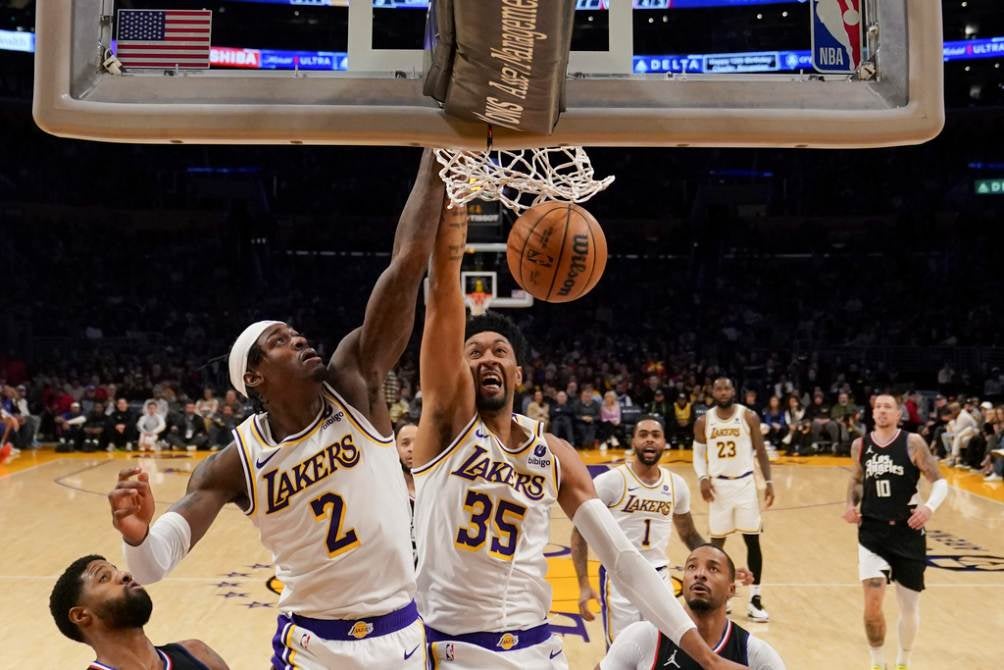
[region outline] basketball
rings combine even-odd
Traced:
[[[518,284],[535,298],[552,303],[563,303],[578,299],[594,288],[603,274],[607,259],[607,245],[604,233],[594,217],[583,208],[573,203],[547,202],[532,207],[515,221],[507,241],[507,259],[510,272]]]

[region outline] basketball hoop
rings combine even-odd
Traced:
[[[582,146],[563,146],[512,150],[463,151],[444,149],[435,149],[436,157],[443,167],[440,173],[453,205],[463,205],[475,199],[501,202],[519,215],[533,205],[552,200],[581,203],[588,200],[614,182],[614,175],[597,180],[589,158]]]
[[[491,301],[491,294],[483,292],[474,292],[466,294],[465,302],[470,310],[471,316],[479,316],[484,314],[487,310]]]

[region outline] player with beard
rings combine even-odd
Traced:
[[[412,549],[416,556],[416,566],[417,564],[417,554],[413,519],[414,515],[415,495],[414,478],[412,474],[414,443],[418,428],[416,424],[408,423],[401,426],[398,430],[396,438],[396,445],[408,492],[412,516],[411,533]]]
[[[493,312],[467,319],[460,279],[466,244],[467,222],[464,208],[458,206],[443,213],[430,267],[430,281],[420,358],[423,410],[414,452],[416,495],[415,522],[418,547],[418,601],[426,626],[431,666],[463,670],[538,670],[567,667],[560,636],[552,634],[547,619],[552,600],[544,551],[550,540],[550,520],[553,504],[558,503],[602,561],[618,588],[645,616],[707,668],[738,668],[713,653],[662,579],[621,530],[604,503],[598,499],[587,469],[569,444],[544,432],[542,423],[513,412],[514,390],[523,380],[521,366],[529,354],[528,344],[513,321]]]
[[[672,589],[667,551],[673,527],[690,550],[705,542],[695,527],[690,510],[690,492],[684,478],[659,465],[666,446],[664,424],[657,415],[642,415],[635,425],[631,446],[636,456],[632,463],[619,465],[594,478],[594,485],[599,498],[611,512],[626,535]],[[601,615],[607,647],[629,625],[643,619],[641,612],[626,599],[612,583],[605,569],[601,566],[599,575]],[[596,618],[587,605],[598,598],[590,583],[587,571],[588,546],[578,530],[572,529],[571,552],[579,583],[579,607],[581,616],[589,622]]]
[[[98,555],[89,555],[74,561],[58,579],[50,595],[50,611],[59,630],[70,639],[87,644],[94,650],[97,659],[88,666],[88,670],[138,670],[170,668],[174,670],[227,670],[227,664],[203,642],[194,639],[156,647],[145,634],[143,628],[149,621],[153,606],[149,594],[128,574]]]
[[[294,666],[307,670],[388,668],[425,668],[424,629],[417,611],[408,494],[394,442],[393,427],[383,393],[384,379],[405,349],[413,329],[418,292],[432,250],[445,192],[431,151],[425,152],[412,190],[397,225],[390,261],[371,290],[361,325],[344,335],[327,363],[296,328],[280,321],[259,321],[245,328],[232,345],[228,363],[230,382],[237,391],[263,407],[234,428],[232,443],[196,466],[184,496],[154,522],[154,502],[148,475],[139,468],[124,469],[109,497],[115,528],[122,534],[127,565],[139,581],[150,584],[166,576],[204,535],[225,505],[234,503],[252,520],[264,545],[272,554],[277,578],[283,583],[271,663],[277,667]],[[331,285],[333,305],[343,292],[360,288]]]
[[[762,519],[757,497],[753,460],[755,452],[766,486],[764,497],[766,507],[770,507],[774,500],[770,466],[757,414],[742,405],[734,403],[735,389],[730,379],[721,376],[714,381],[712,391],[716,405],[697,421],[694,428],[693,465],[698,477],[703,499],[709,503],[709,530],[712,543],[719,547],[724,547],[727,536],[737,531],[741,533],[747,548],[749,566],[754,578],[747,607],[747,616],[754,621],[766,622],[770,618],[761,601],[761,585],[763,562],[759,536],[762,531]]]
[[[735,591],[735,568],[731,559],[721,548],[711,544],[704,544],[693,549],[685,561],[682,593],[688,614],[696,624],[703,639],[722,657],[747,665],[752,670],[784,670],[785,666],[779,654],[769,645],[728,619],[726,615],[726,603]],[[598,670],[650,670],[655,667],[682,670],[694,670],[699,667],[682,649],[664,636],[652,624],[643,621],[631,625],[616,639],[605,657],[597,667]]]

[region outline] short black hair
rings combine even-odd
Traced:
[[[83,588],[83,575],[90,563],[97,560],[107,560],[101,555],[87,555],[76,560],[70,564],[56,582],[50,595],[49,604],[50,612],[58,628],[66,637],[78,642],[85,642],[79,629],[69,618],[69,610],[78,605]]]
[[[634,427],[633,434],[637,433],[638,426],[644,421],[654,421],[658,423],[662,431],[665,433],[665,423],[663,417],[657,414],[642,414],[637,419]]]
[[[710,542],[706,542],[695,547],[691,550],[691,554],[699,548],[708,547],[716,550],[725,556],[729,571],[730,580],[734,581],[736,577],[736,568],[733,560],[729,554],[723,550],[725,549]]]
[[[483,314],[469,317],[467,321],[464,338],[465,342],[473,336],[483,332],[496,332],[506,338],[513,347],[517,365],[524,366],[529,350],[529,344],[520,329],[512,319],[497,312],[488,310]]]

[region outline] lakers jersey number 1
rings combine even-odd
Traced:
[[[414,597],[415,586],[411,545],[409,498],[392,436],[382,436],[330,386],[324,385],[322,408],[309,427],[278,442],[271,437],[266,414],[255,415],[242,422],[234,431],[245,473],[250,503],[245,511],[259,529],[262,543],[272,552],[277,576],[284,586],[279,602],[280,610],[314,618],[348,619],[382,615],[407,605]]]
[[[546,580],[547,562],[543,552],[549,541],[550,509],[557,499],[560,466],[544,437],[541,423],[514,413],[514,420],[527,439],[516,449],[508,449],[477,415],[472,419],[457,438],[441,454],[424,466],[414,469],[416,492],[415,516],[418,556],[419,609],[428,626],[452,635],[530,628],[545,623],[551,602],[551,589]]]

